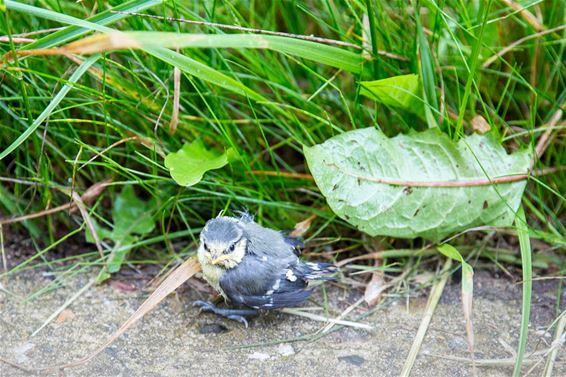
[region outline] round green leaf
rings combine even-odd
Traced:
[[[168,169],[173,179],[181,186],[192,186],[200,182],[207,171],[221,168],[228,163],[228,153],[230,151],[221,154],[212,150],[207,150],[204,144],[199,139],[189,144],[185,144],[179,151],[168,154],[165,158],[165,165]]]

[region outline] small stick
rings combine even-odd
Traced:
[[[328,164],[333,166],[347,175],[363,180],[395,186],[426,187],[453,187],[457,188],[462,187],[467,187],[484,186],[510,183],[525,180],[529,178],[531,174],[518,174],[499,177],[495,178],[462,180],[444,181],[407,181],[383,178],[378,178],[362,176],[351,173],[334,164]]]
[[[94,241],[98,251],[101,258],[104,259],[104,250],[102,246],[100,238],[99,238],[91,218],[81,197],[75,192],[71,192],[71,197],[74,202],[78,208],[89,230]]]
[[[550,138],[553,130],[557,123],[561,120],[563,113],[562,109],[558,109],[553,115],[550,121],[545,128],[546,128],[545,132],[540,137],[535,148],[535,154],[533,164],[542,156],[550,143]]]
[[[305,312],[297,309],[289,308],[283,308],[278,311],[288,314],[300,316],[311,319],[317,321],[326,322],[346,326],[368,330],[373,330],[373,327],[367,324],[341,320],[339,319],[326,318],[326,317],[312,313]]]
[[[41,34],[49,33],[59,31],[65,28],[66,27],[58,27],[54,28],[51,28],[38,30],[29,32],[16,34],[12,34],[13,37],[27,37],[36,35]]]
[[[0,43],[9,43],[10,41],[14,43],[31,43],[35,41],[34,39],[19,37],[13,37],[11,38],[7,36],[0,36]]]
[[[261,175],[277,177],[293,178],[297,179],[314,180],[313,176],[309,174],[279,171],[267,171],[253,170],[249,173],[257,175]]]
[[[171,135],[175,134],[179,121],[180,99],[180,90],[181,72],[179,68],[175,65],[173,72],[173,83],[174,87],[173,94],[173,106],[171,118],[169,126],[169,132]]]
[[[520,14],[527,23],[532,26],[535,30],[540,31],[545,30],[545,28],[537,19],[526,7],[511,0],[499,0]]]

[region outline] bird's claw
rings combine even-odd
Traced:
[[[199,307],[201,312],[211,312],[223,317],[242,323],[247,329],[249,327],[249,323],[245,315],[254,315],[258,312],[253,309],[225,309],[217,308],[213,303],[206,301],[198,300],[191,303],[195,307]]]
[[[201,312],[215,312],[216,310],[216,306],[210,302],[206,301],[198,300],[196,301],[194,301],[192,305],[195,307],[199,307]]]
[[[225,318],[227,318],[241,323],[246,327],[244,328],[248,328],[249,326],[247,319],[243,316],[239,315],[230,315]]]

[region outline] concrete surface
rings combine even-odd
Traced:
[[[193,289],[202,285],[184,284],[176,295],[169,296],[159,307],[144,318],[115,343],[84,367],[64,370],[66,376],[398,376],[419,325],[426,303],[426,296],[408,298],[393,298],[363,321],[376,327],[373,332],[348,328],[337,331],[314,341],[279,343],[286,340],[315,334],[324,324],[300,317],[279,313],[272,313],[254,320],[248,330],[236,323],[219,319],[210,314],[199,314],[190,304],[192,300],[206,298],[206,294]],[[39,271],[28,271],[2,280],[3,287],[11,294],[0,291],[0,356],[29,368],[68,362],[87,354],[126,320],[148,294],[125,281],[88,288],[63,315],[51,322],[34,337],[29,336],[70,297],[86,284],[91,276],[84,274],[66,280],[64,287],[42,295],[29,303],[21,300],[51,283],[54,278]],[[521,287],[504,277],[495,278],[490,272],[476,272],[474,319],[477,358],[509,358],[510,354],[505,345],[516,348],[520,318]],[[447,287],[436,311],[411,376],[472,376],[470,364],[437,356],[468,357],[463,316],[461,312],[459,283],[450,283]],[[556,281],[535,282],[528,352],[544,349],[552,342],[551,334],[543,332],[555,318]],[[332,309],[337,314],[361,297],[362,291],[330,287],[328,291]],[[478,370],[478,376],[510,376],[512,367],[482,368]],[[566,354],[563,347],[559,352],[554,376],[566,376]],[[0,362],[0,376],[26,376],[30,374]],[[362,305],[356,313],[361,315],[367,308]],[[542,368],[538,368],[532,375],[539,376]],[[322,299],[319,293],[314,301],[320,303]]]

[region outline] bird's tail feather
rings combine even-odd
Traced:
[[[314,262],[307,262],[301,264],[300,268],[303,276],[308,280],[336,280],[336,278],[332,275],[338,272],[338,268],[330,263]]]

